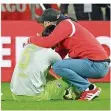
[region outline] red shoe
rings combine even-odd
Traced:
[[[96,87],[92,90],[88,90],[87,88],[84,92],[83,91],[80,98],[78,99],[81,100],[88,100],[88,101],[92,100],[100,95],[101,90],[102,89],[95,86]]]

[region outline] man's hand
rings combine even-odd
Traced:
[[[42,36],[42,34],[40,33],[36,33],[37,36]]]

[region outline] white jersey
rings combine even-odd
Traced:
[[[36,46],[32,44],[28,44],[24,49],[19,61],[16,65],[12,76],[10,87],[12,92],[16,95],[27,95],[29,96],[38,94],[44,91],[44,87],[46,84],[46,79],[47,71],[49,67],[50,66],[58,60],[61,60],[61,58],[58,53],[57,54],[54,50],[40,47]]]

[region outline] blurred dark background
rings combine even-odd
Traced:
[[[65,15],[74,18],[79,21],[80,20],[88,20],[86,21],[95,20],[97,21],[100,20],[102,21],[103,20],[105,21],[110,20],[110,16],[111,6],[110,4],[1,4],[1,20],[34,20],[35,18],[40,16],[41,14],[42,16],[43,10],[50,8],[54,8],[58,10]]]

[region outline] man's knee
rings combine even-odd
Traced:
[[[60,69],[61,65],[60,62],[55,62],[57,63],[53,64],[53,66],[52,66],[54,70],[59,69]]]
[[[56,63],[52,66],[55,73],[58,73],[58,70],[60,70],[59,65]]]
[[[60,74],[62,70],[62,67],[61,62],[57,62],[52,66],[54,71],[57,75],[61,75]]]

